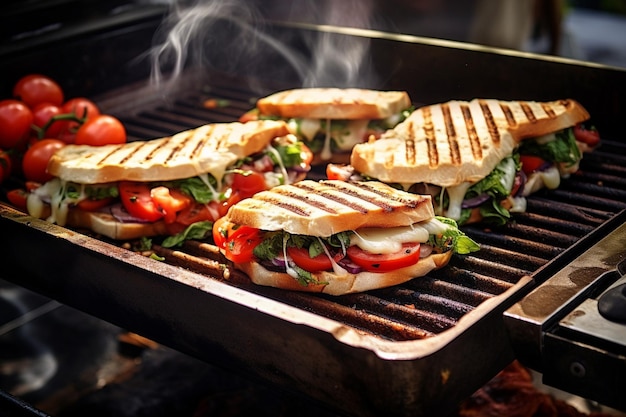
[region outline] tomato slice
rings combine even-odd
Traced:
[[[584,143],[592,147],[596,146],[600,141],[600,136],[598,131],[594,128],[588,129],[581,124],[577,124],[574,128],[573,132],[576,140]]]
[[[259,119],[258,114],[259,116],[259,112],[257,108],[250,110],[245,113],[239,118],[239,122],[244,123],[250,121],[255,121]]]
[[[88,199],[82,200],[76,204],[76,207],[84,211],[94,212],[112,203],[115,200],[112,196],[107,198],[99,199]]]
[[[301,167],[305,168],[309,167],[314,157],[313,153],[308,146],[303,143],[301,143],[301,151],[300,156],[302,160]]]
[[[25,186],[26,190],[30,192],[38,188],[42,185],[40,182],[32,181],[27,180],[26,182],[25,180]]]
[[[312,258],[309,255],[309,250],[306,248],[288,247],[287,252],[297,266],[309,272],[318,272],[332,269],[332,264],[331,260],[326,253],[322,253]],[[342,258],[341,252],[334,257],[335,263]]]
[[[374,254],[363,250],[357,246],[352,246],[348,248],[347,255],[351,261],[358,265],[366,271],[375,272],[386,272],[413,265],[419,261],[420,257],[420,243],[404,243],[401,250],[397,252],[389,254]]]
[[[245,174],[237,172],[233,174],[231,187],[234,193],[237,193],[241,199],[247,198],[257,193],[268,189],[263,174],[253,171],[247,171]]]
[[[239,193],[230,193],[230,196],[226,200],[218,202],[214,201],[208,204],[211,208],[213,213],[215,213],[213,220],[216,220],[226,215],[230,207],[238,202],[242,199]]]
[[[23,189],[14,189],[8,191],[6,195],[9,202],[15,207],[23,211],[27,211],[27,204],[28,192]]]
[[[228,221],[225,217],[221,217],[214,222],[212,232],[214,242],[218,248],[224,249],[228,236],[230,230],[233,224]]]
[[[262,235],[260,230],[249,226],[233,226],[229,231],[228,236],[224,245],[224,253],[225,257],[233,262],[238,263],[251,262],[254,257],[253,251],[256,246],[262,242]]]
[[[194,223],[202,221],[214,221],[213,216],[207,205],[200,203],[195,202],[190,204],[179,212],[176,217],[176,222],[181,224],[185,226],[188,226]]]
[[[149,222],[153,222],[162,218],[164,214],[153,200],[151,196],[149,185],[145,183],[128,181],[121,181],[118,185],[121,200],[124,207],[131,215]]]
[[[329,163],[326,168],[326,175],[328,179],[333,180],[337,180],[348,181],[353,174],[354,169],[350,165],[337,164]]]
[[[168,224],[173,223],[176,219],[177,213],[191,205],[192,199],[187,195],[175,189],[171,189],[171,190],[164,186],[158,186],[150,190],[150,195],[152,199],[156,204],[159,210],[164,214],[163,219]]]
[[[522,169],[525,174],[529,175],[538,170],[538,169],[547,162],[545,160],[537,156],[531,155],[520,155],[520,161],[522,165]]]

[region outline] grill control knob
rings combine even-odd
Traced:
[[[601,296],[598,301],[598,312],[606,319],[615,322],[622,323],[626,323],[626,283],[610,289]]]

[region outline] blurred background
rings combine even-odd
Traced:
[[[411,35],[465,42],[529,52],[553,55],[626,68],[626,1],[622,0],[382,0],[347,2],[332,0],[319,1],[312,4],[301,0],[285,1],[264,1],[262,10],[270,17],[347,26],[361,27]]]
[[[566,57],[626,68],[626,0],[341,0],[107,0],[5,0],[0,7],[0,53],[41,35],[54,36],[58,31],[77,25],[95,25],[103,15],[121,14],[153,8],[162,8],[165,14],[171,6],[188,6],[196,4],[226,5],[233,9],[251,8],[245,14],[262,16],[267,19],[279,19],[375,29],[419,36],[458,41]]]

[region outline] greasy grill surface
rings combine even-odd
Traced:
[[[579,171],[561,184],[558,190],[541,192],[528,199],[528,212],[515,215],[515,222],[497,229],[469,225],[463,230],[481,245],[481,250],[466,256],[454,256],[447,267],[401,285],[365,293],[337,297],[285,291],[256,286],[232,268],[223,269],[222,258],[215,247],[206,243],[190,242],[177,251],[156,246],[156,250],[169,263],[222,280],[229,280],[232,284],[297,307],[344,323],[361,331],[396,341],[428,338],[454,326],[460,318],[483,302],[509,289],[525,275],[536,275],[542,267],[626,207],[626,145],[604,137],[602,147],[584,157]],[[199,88],[184,94],[172,104],[152,106],[130,114],[120,114],[131,139],[138,139],[164,136],[209,122],[232,122],[253,106],[256,96],[238,83],[216,83],[204,93]],[[227,104],[215,107],[205,105],[207,99]],[[311,177],[323,177],[321,169],[319,174],[314,172]]]

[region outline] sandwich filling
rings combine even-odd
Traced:
[[[588,145],[580,133],[580,127],[576,126],[538,137],[523,140],[510,156],[505,158],[483,179],[474,183],[464,182],[454,186],[443,187],[432,184],[398,182],[390,185],[415,193],[432,195],[436,214],[454,219],[461,225],[470,222],[474,214],[479,213],[481,220],[499,225],[505,224],[511,217],[510,213],[526,211],[526,197],[542,188],[555,189],[560,185],[560,181],[578,170],[583,151]],[[327,176],[331,179],[340,179],[346,181],[376,180],[364,174],[356,172],[351,166],[331,164],[327,168]]]
[[[147,223],[164,221],[170,236],[163,242],[163,246],[174,246],[189,238],[201,238],[209,236],[214,221],[225,215],[230,206],[261,191],[283,184],[289,184],[304,178],[310,169],[312,154],[308,147],[291,134],[276,139],[262,151],[239,160],[219,173],[203,173],[194,177],[167,181],[124,181],[102,184],[83,184],[56,178],[32,190],[27,199],[27,209],[30,215],[40,218],[47,216],[47,221],[66,226],[69,211],[74,209],[108,214],[121,223]]]
[[[441,216],[407,226],[390,227],[362,228],[344,231],[323,237],[294,234],[283,231],[269,231],[232,223],[225,217],[215,222],[213,230],[213,238],[217,246],[221,248],[226,258],[236,264],[252,262],[257,262],[268,270],[288,274],[302,286],[328,284],[317,278],[315,274],[324,271],[331,271],[338,276],[363,272],[388,273],[416,264],[433,253],[444,253],[449,251],[464,254],[478,250],[480,246],[459,230],[455,221]]]
[[[289,118],[285,120],[291,133],[297,136],[304,141],[314,154],[319,155],[322,160],[330,160],[334,153],[349,153],[356,144],[365,142],[372,137],[378,139],[383,132],[394,127],[408,117],[415,108],[410,107],[383,119],[368,120],[364,119],[351,120],[300,118]],[[241,123],[248,120],[281,120],[276,116],[261,114],[257,109],[253,109],[240,118]]]

